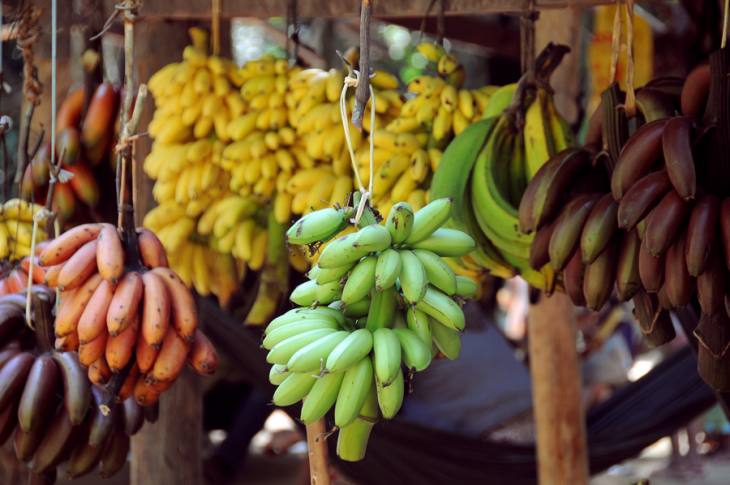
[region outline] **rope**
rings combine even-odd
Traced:
[[[626,0],[627,32],[627,36],[626,40],[627,46],[627,60],[626,83],[626,96],[624,109],[628,117],[632,117],[635,115],[636,107],[634,84],[634,0]]]
[[[212,46],[212,50],[213,56],[218,56],[220,52],[220,26],[221,4],[221,0],[212,0],[212,15],[211,24]]]
[[[723,17],[723,26],[721,43],[721,47],[723,50],[726,46],[727,41],[728,25],[728,17],[730,9],[730,0],[724,0]]]
[[[358,88],[360,73],[353,69],[350,74],[344,78],[343,88],[340,96],[340,111],[345,137],[345,139],[354,173],[355,179],[362,196],[352,223],[358,224],[367,204],[367,200],[372,197],[374,178],[374,142],[375,112],[376,101],[375,94],[371,85],[369,87],[371,102],[371,132],[369,138],[369,178],[368,189],[365,188],[359,173],[350,134],[349,118],[347,113],[346,100],[347,90],[350,88]]]
[[[611,82],[616,81],[618,63],[620,52],[620,48],[621,42],[620,38],[621,30],[621,0],[616,0],[615,4],[616,8],[614,18],[612,36],[610,75]]]
[[[42,85],[38,79],[37,74],[37,70],[34,65],[34,55],[33,46],[40,36],[40,28],[38,22],[42,13],[41,9],[32,5],[25,8],[21,14],[18,26],[17,44],[22,53],[23,61],[23,78],[24,76],[23,91],[24,95],[30,103],[36,106],[40,103],[40,96],[42,93]],[[55,43],[55,36],[53,40]]]

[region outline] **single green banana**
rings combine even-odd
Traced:
[[[339,427],[343,427],[349,425],[358,417],[363,406],[373,385],[373,367],[371,358],[368,355],[344,372],[344,376],[336,402],[335,409],[335,424]]]
[[[320,305],[327,305],[341,298],[343,288],[339,281],[334,281],[321,285],[317,285],[316,292],[316,303]]]
[[[318,285],[316,281],[307,281],[302,283],[295,288],[290,295],[290,301],[301,306],[310,306],[316,301]]]
[[[343,315],[340,311],[331,308],[323,307],[309,308],[303,307],[290,310],[272,320],[267,326],[264,332],[265,335],[282,326],[305,319],[330,319],[340,324],[344,323],[345,319]]]
[[[354,462],[362,460],[364,458],[371,431],[379,416],[378,404],[375,383],[373,382],[368,392],[364,403],[362,407],[359,411],[359,415],[353,422],[346,426],[341,427],[338,433],[338,437],[336,447],[337,456],[344,461]]]
[[[330,268],[320,268],[318,264],[314,266],[308,275],[309,279],[314,280],[320,285],[336,281],[340,281],[352,268],[354,264],[347,264],[342,266]],[[310,273],[316,269],[314,278]]]
[[[401,343],[402,353],[402,359],[407,368],[417,371],[421,371],[425,369],[429,366],[432,357],[431,352],[431,345],[426,345],[416,333],[409,329],[398,328],[393,330]]]
[[[361,300],[367,296],[375,285],[376,281],[376,265],[378,258],[374,256],[367,256],[357,263],[349,274],[346,282],[343,288],[341,300],[347,305]]]
[[[442,291],[448,295],[453,295],[456,291],[456,275],[449,265],[439,256],[432,251],[420,249],[415,249],[413,252],[423,264],[429,283]]]
[[[332,329],[317,329],[293,336],[275,345],[267,354],[267,362],[274,364],[286,364],[289,360],[298,350],[311,343],[325,336],[336,332]]]
[[[262,343],[263,348],[270,350],[277,344],[291,337],[308,331],[326,328],[336,330],[340,328],[337,323],[327,319],[313,319],[298,321],[278,328],[266,335]]]
[[[348,265],[352,265],[370,252],[368,249],[355,246],[355,242],[357,238],[357,233],[349,233],[330,242],[323,249],[317,264],[322,269],[326,269],[335,268]]]
[[[394,244],[398,244],[402,243],[408,238],[411,233],[414,221],[414,214],[410,205],[405,202],[397,202],[391,209],[386,219],[385,226],[390,233]]]
[[[320,372],[332,351],[351,334],[346,331],[339,331],[325,336],[306,345],[293,354],[286,364],[287,369],[292,372],[305,373],[311,372],[316,373]]]
[[[375,271],[375,287],[378,291],[392,287],[395,283],[401,271],[402,265],[402,261],[400,256],[397,251],[391,248],[388,248],[380,253],[377,259]]]
[[[391,419],[396,415],[402,406],[404,394],[404,378],[402,370],[399,368],[395,379],[389,385],[385,385],[376,378],[376,388],[379,407],[383,417],[386,419]]]
[[[431,326],[433,341],[440,352],[447,358],[451,360],[456,360],[459,356],[461,348],[461,337],[460,332],[447,327],[437,322],[432,322]]]
[[[464,232],[457,230],[446,228],[440,228],[435,231],[427,238],[412,245],[412,249],[422,249],[431,251],[440,256],[451,257],[462,256],[467,254],[475,248],[475,242],[473,238]]]
[[[351,333],[334,348],[327,358],[325,368],[329,372],[336,372],[345,371],[364,357],[369,354],[373,346],[373,340],[371,331],[367,329],[358,329]]]
[[[432,341],[432,334],[431,327],[428,315],[422,311],[414,307],[408,307],[406,315],[407,327],[415,333],[423,342],[426,346],[430,346]]]
[[[456,275],[456,290],[455,295],[465,298],[474,298],[477,294],[478,290],[478,286],[476,282],[471,278],[466,276],[460,275]]]
[[[400,341],[391,328],[378,328],[373,334],[373,355],[374,369],[376,377],[383,385],[388,386],[396,377],[401,368],[401,350]]]
[[[492,118],[501,115],[506,108],[512,103],[512,100],[517,88],[517,83],[511,83],[498,88],[490,97],[484,112],[483,114],[483,118]]]
[[[366,317],[368,313],[370,307],[371,301],[370,297],[365,297],[363,299],[346,306],[344,309],[344,314],[349,318],[359,318]]]
[[[286,365],[275,364],[271,368],[269,374],[269,382],[274,385],[277,386],[283,383],[283,382],[291,373],[287,369]]]
[[[416,305],[417,308],[447,327],[460,331],[464,329],[465,321],[463,312],[458,304],[453,299],[434,288],[428,287],[424,296]]]
[[[310,391],[318,379],[317,377],[310,374],[304,374],[292,373],[278,386],[273,395],[273,403],[278,406],[282,407],[291,405],[296,403],[305,397]]]
[[[311,244],[317,242],[323,242],[328,240],[344,229],[347,225],[352,212],[352,208],[339,209],[329,208],[319,210],[309,213],[298,220],[292,225],[286,233],[287,242],[290,244]]]
[[[323,417],[331,408],[335,403],[337,399],[345,373],[344,372],[327,374],[318,378],[307,395],[304,399],[300,415],[300,420],[305,424],[309,424]]]
[[[362,228],[355,233],[354,246],[359,249],[365,250],[368,252],[376,252],[384,250],[390,247],[392,240],[390,233],[384,226],[377,224],[372,224]]]
[[[398,250],[402,261],[402,266],[399,278],[401,291],[406,301],[410,303],[414,304],[421,300],[426,290],[428,282],[426,271],[423,265],[413,252],[408,250]]]
[[[423,240],[430,236],[434,231],[442,226],[450,218],[453,202],[451,198],[441,198],[432,201],[415,213],[412,230],[405,243],[411,245]]]
[[[371,297],[371,302],[367,318],[366,328],[372,332],[379,328],[390,326],[392,324],[397,304],[395,286],[381,291],[374,290]]]

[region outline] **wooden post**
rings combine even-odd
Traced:
[[[583,485],[588,483],[588,464],[584,412],[581,400],[580,373],[576,344],[576,330],[573,305],[567,296],[561,293],[557,293],[550,297],[542,296],[536,305],[531,306],[528,318],[528,338],[533,398],[533,408],[536,430],[538,475],[539,485]]]
[[[171,388],[162,394],[160,400],[159,417],[156,423],[146,423],[142,430],[132,438],[130,485],[175,485],[183,483],[187,485],[199,485],[203,484],[202,463],[202,387],[199,378],[187,369]],[[136,72],[138,82],[147,82],[152,74],[167,63],[180,61],[183,46],[190,42],[186,31],[192,23],[184,22],[150,21],[145,19],[135,24]],[[136,158],[134,178],[135,208],[135,220],[139,226],[145,213],[155,206],[151,193],[152,183],[142,171],[143,160],[150,151],[151,141],[148,137],[143,137],[136,143]],[[139,131],[144,131],[152,117],[154,109],[153,98],[149,96],[144,109]],[[144,16],[144,4],[140,12]]]
[[[530,308],[528,324],[528,336],[533,395],[533,403],[537,440],[538,478],[541,485],[587,484],[589,477],[585,417],[581,396],[581,376],[576,346],[576,330],[573,304],[566,295],[559,293],[549,297],[542,296],[539,302]],[[578,72],[580,57],[580,7],[551,10],[542,10],[536,23],[535,38],[537,53],[550,41],[568,46],[572,49],[552,76],[551,84],[555,92],[555,101],[559,112],[571,122],[579,115],[576,100],[580,89]]]
[[[309,425],[306,426],[306,430],[310,473],[310,480],[312,485],[330,485],[330,479],[327,456],[328,452],[326,441],[326,428],[325,419],[322,418]]]

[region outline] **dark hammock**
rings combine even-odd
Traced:
[[[438,484],[470,484],[491,483],[523,485],[536,482],[535,446],[495,443],[466,437],[394,419],[374,426],[366,457],[362,462],[350,463],[337,460],[334,451],[336,439],[328,440],[332,458],[341,470],[361,483]],[[588,411],[586,419],[591,472],[596,473],[635,455],[659,438],[670,435],[716,403],[715,393],[698,377],[696,357],[688,346],[671,355],[640,379],[621,388],[606,401]],[[206,330],[217,347],[235,361],[254,386],[271,395],[273,388],[268,382],[268,366],[265,361],[265,352],[259,347],[259,334],[246,329],[208,300],[200,300],[199,304]],[[298,413],[295,406],[289,412],[296,419]]]

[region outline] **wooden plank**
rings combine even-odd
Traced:
[[[144,8],[143,16],[173,19],[210,18],[211,0],[146,0]],[[297,13],[302,18],[322,18],[355,17],[359,15],[360,0],[297,0]],[[467,15],[515,12],[522,11],[527,3],[525,0],[448,0],[446,4],[445,15]],[[223,17],[239,17],[250,16],[263,18],[286,15],[286,1],[246,0],[223,0],[222,13]],[[431,0],[382,0],[374,2],[374,16],[379,18],[392,17],[421,17]],[[535,0],[536,9],[558,9],[573,6],[581,7],[612,3],[612,0]]]
[[[156,484],[161,485],[199,485],[203,484],[202,467],[202,389],[199,377],[186,370],[172,387],[161,395],[159,417],[156,423],[146,423],[140,432],[132,438],[132,454],[130,472],[130,485]],[[147,81],[153,73],[166,64],[180,60],[182,48],[190,42],[187,32],[188,24],[184,22],[172,22],[154,21],[148,19],[135,24],[136,74],[138,83]],[[155,205],[151,193],[152,181],[142,172],[142,163],[151,148],[151,140],[144,136],[135,146],[135,219],[139,226],[145,213]],[[149,96],[145,105],[140,129],[145,130],[152,117],[154,107],[153,98]],[[228,45],[224,38],[223,45]]]
[[[533,408],[536,430],[538,477],[540,485],[584,485],[588,483],[588,462],[584,412],[581,401],[580,375],[576,343],[576,329],[572,303],[567,296],[561,293],[556,293],[550,297],[542,296],[539,302],[530,308],[528,320],[528,338],[533,397]]]

